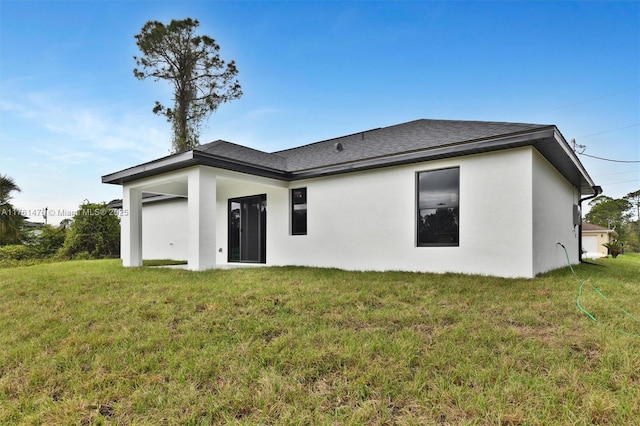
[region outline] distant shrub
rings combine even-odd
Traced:
[[[72,257],[73,260],[89,260],[96,259],[96,257],[86,251],[82,251],[82,252],[75,253]]]
[[[33,247],[20,244],[10,245],[0,246],[0,260],[7,261],[19,261],[29,259],[33,259],[39,257],[37,252],[33,248]]]
[[[70,229],[67,234],[63,246],[58,253],[59,257],[71,259],[89,259],[109,257],[118,257],[120,249],[120,220],[113,210],[109,209],[106,203],[84,203],[74,216]]]
[[[32,232],[26,239],[25,244],[31,247],[34,252],[41,258],[46,258],[54,256],[63,245],[67,234],[67,229],[63,227],[54,227],[50,225],[45,225],[38,229],[38,233]]]
[[[610,255],[614,258],[615,258],[620,254],[622,253],[622,246],[618,241],[614,241],[610,243],[603,244],[608,250]]]

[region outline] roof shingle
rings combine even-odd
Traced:
[[[220,140],[199,146],[194,150],[219,157],[287,172],[294,172],[358,161],[373,159],[393,155],[418,151],[510,135],[548,127],[550,125],[473,121],[435,120],[421,119],[405,123],[361,132],[272,153],[268,153],[232,143]],[[336,149],[337,143],[341,144],[341,150]]]
[[[594,193],[596,187],[577,157],[554,125],[477,121],[420,119],[405,123],[370,130],[271,153],[220,140],[199,146],[191,151],[166,157],[103,176],[103,182],[119,184],[157,174],[195,165],[203,165],[289,181],[327,175],[459,156],[532,145],[561,173],[584,194]]]
[[[287,159],[287,171],[293,172],[349,162],[358,161],[452,145],[515,134],[548,127],[548,125],[512,123],[469,121],[437,120],[421,119],[406,123],[375,129],[273,153]],[[339,151],[334,148],[337,143],[342,144],[343,150]]]

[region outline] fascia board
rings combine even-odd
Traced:
[[[274,169],[244,162],[212,155],[201,152],[194,151],[194,159],[198,164],[242,173],[279,180],[290,180],[289,175],[286,171]]]
[[[129,168],[107,175],[102,176],[102,183],[117,184],[121,185],[126,182],[132,181],[166,172],[175,170],[195,165],[193,151],[189,151],[182,153],[173,155]]]
[[[556,128],[551,138],[545,139],[535,144],[534,147],[573,185],[578,188],[581,194],[595,194],[596,191],[594,182],[578,159],[575,153],[567,143],[563,136]]]
[[[575,152],[569,145],[564,138],[560,131],[556,128],[554,136],[559,145],[563,150],[569,159],[570,158],[574,165],[579,171],[584,178],[586,182],[593,191],[593,187],[596,186],[593,180],[588,173],[577,156]]]

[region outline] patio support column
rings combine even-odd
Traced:
[[[121,217],[121,257],[123,261],[123,266],[128,267],[133,267],[142,266],[142,190],[129,187],[124,184],[123,193],[123,213]]]
[[[203,270],[215,268],[216,264],[216,175],[207,167],[198,166],[188,172],[188,212],[187,216],[188,224],[188,270]]]

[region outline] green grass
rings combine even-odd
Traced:
[[[311,268],[259,268],[194,272],[159,268],[122,268],[117,260],[79,261],[0,269],[0,424],[160,425],[243,424],[488,424],[637,424],[640,417],[640,324],[618,309],[640,317],[640,255],[626,255],[574,268],[584,283],[581,303],[599,322],[593,321],[575,305],[579,282],[567,267],[528,281],[473,276],[402,273],[363,273]],[[601,298],[593,287],[608,297]]]

